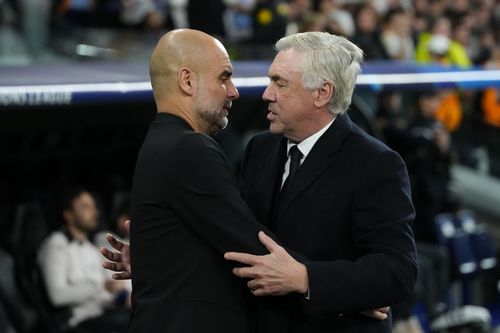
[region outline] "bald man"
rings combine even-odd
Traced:
[[[155,121],[151,124],[139,154],[134,176],[132,192],[131,259],[133,280],[132,315],[129,332],[183,332],[250,332],[246,299],[250,295],[245,284],[231,273],[232,263],[223,260],[223,254],[228,251],[239,251],[260,254],[268,253],[257,237],[258,231],[266,229],[259,224],[241,197],[225,156],[215,141],[208,136],[226,127],[231,102],[240,96],[231,79],[233,69],[226,51],[221,43],[207,34],[192,30],[176,30],[166,34],[159,42],[152,55],[150,66],[150,76],[158,111]],[[305,270],[302,264],[295,262],[296,268]]]

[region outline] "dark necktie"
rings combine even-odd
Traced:
[[[289,173],[282,187],[281,192],[283,194],[287,191],[300,165],[300,162],[303,156],[303,155],[296,145],[295,145],[290,148],[289,154],[290,158],[290,160]]]

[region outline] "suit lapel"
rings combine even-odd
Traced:
[[[287,192],[283,196],[281,204],[279,208],[278,223],[280,223],[284,214],[296,198],[325,171],[332,165],[332,156],[339,150],[343,140],[352,128],[352,122],[345,112],[337,118],[330,127],[318,140],[297,172],[293,181]]]
[[[261,177],[256,177],[259,181],[256,187],[263,190],[258,192],[259,197],[255,199],[259,202],[258,207],[262,207],[262,216],[266,218],[265,224],[269,227],[273,222],[273,215],[276,215],[274,211],[276,202],[277,195],[279,192],[284,165],[286,161],[286,138],[280,137],[271,147],[268,157],[263,162],[262,169],[257,171],[257,172],[261,173]]]

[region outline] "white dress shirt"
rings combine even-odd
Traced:
[[[110,273],[101,267],[102,257],[97,247],[88,240],[80,241],[73,238],[67,232],[55,231],[43,243],[38,254],[38,262],[42,272],[50,300],[56,306],[69,306],[72,312],[69,324],[73,327],[85,320],[99,316],[104,312],[105,308],[111,305],[114,299],[113,295],[105,289],[105,281],[111,279]]]
[[[284,169],[281,187],[285,181],[288,176],[290,168],[290,161],[291,159],[289,155],[290,149],[296,144],[303,156],[300,161],[300,165],[302,164],[318,140],[328,129],[332,124],[334,122],[335,118],[320,130],[297,144],[288,140],[287,149],[287,155],[288,157]]]

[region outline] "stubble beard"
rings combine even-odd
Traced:
[[[210,105],[198,103],[201,104],[197,111],[197,114],[206,131],[206,134],[213,135],[222,130],[225,129],[228,124],[228,117],[223,113],[227,112],[223,105],[215,105],[218,103],[213,103]],[[202,102],[210,100],[203,91],[200,97],[200,99]]]

